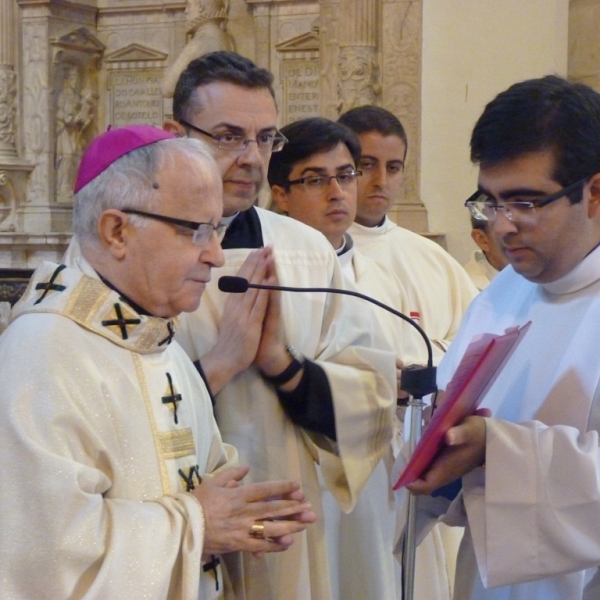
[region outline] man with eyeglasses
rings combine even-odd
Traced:
[[[470,218],[471,226],[471,237],[478,249],[472,252],[470,259],[464,266],[465,270],[476,286],[480,291],[486,288],[489,284],[508,263],[508,261],[497,243],[491,233],[489,221],[471,216]]]
[[[268,179],[274,200],[283,212],[323,233],[336,251],[349,287],[372,297],[408,315],[410,304],[402,282],[392,273],[360,251],[347,231],[353,222],[357,212],[357,180],[361,179],[356,167],[362,153],[357,136],[347,126],[322,118],[309,118],[284,126],[281,132],[289,139],[282,151],[273,156],[269,164]],[[396,542],[396,524],[400,516],[391,490],[392,484],[390,470],[402,440],[398,435],[369,480],[351,513],[345,515],[325,493],[326,531],[330,561],[336,597],[345,600],[361,600],[369,598],[401,599],[401,562],[394,557]],[[362,300],[354,300],[354,309],[364,314],[366,328],[372,315],[381,326],[386,344],[393,348],[398,358],[406,364],[413,364],[423,353],[424,341],[414,328],[386,311],[371,307]],[[443,600],[449,598],[449,588],[445,568],[443,548],[428,536],[428,540],[417,549],[419,569],[415,587],[415,596],[421,600]],[[403,421],[405,408],[399,407],[399,415]]]
[[[223,254],[216,234],[220,228],[222,183],[209,150],[197,140],[178,139],[159,128],[141,125],[110,130],[93,141],[82,159],[75,187],[74,218],[78,246],[71,248],[69,264],[41,263],[12,315],[12,321],[0,339],[0,450],[4,459],[0,462],[0,598],[153,598],[185,600],[212,600],[225,597],[219,554],[235,551],[261,553],[287,550],[293,534],[315,519],[296,482],[284,481],[240,485],[248,469],[236,466],[236,450],[221,441],[206,388],[191,362],[175,340],[178,314],[196,309],[214,268],[223,265]]]
[[[492,416],[471,416],[445,436],[448,445],[421,480],[408,487],[417,493],[426,493],[462,475],[462,493],[449,509],[453,519],[466,515],[467,527],[459,559],[455,598],[485,600],[524,598],[532,600],[578,600],[600,597],[600,501],[598,432],[600,428],[600,361],[597,354],[600,326],[600,95],[589,87],[552,76],[517,83],[488,103],[471,136],[471,159],[479,165],[478,191],[466,203],[474,218],[485,219],[510,263],[473,302],[438,372],[438,384],[443,390],[472,336],[485,332],[498,333],[531,321],[531,327],[485,395],[482,405]]]
[[[477,291],[465,271],[452,256],[437,244],[394,223],[387,215],[399,197],[404,181],[404,165],[406,160],[408,143],[404,128],[397,117],[384,108],[368,105],[352,109],[341,115],[339,121],[350,128],[358,135],[362,150],[358,167],[364,175],[358,180],[358,205],[356,219],[349,232],[362,252],[382,264],[387,271],[395,273],[404,282],[411,301],[411,314],[420,324],[433,342],[436,364],[440,360],[457,331],[464,313]],[[421,359],[424,363],[427,357],[422,355]]]
[[[226,233],[222,242],[227,261],[208,286],[201,309],[184,319],[181,343],[202,371],[215,398],[215,415],[224,440],[235,445],[256,478],[297,477],[320,518],[322,514],[317,464],[328,487],[344,511],[352,510],[358,495],[389,444],[393,431],[396,380],[393,355],[375,347],[372,332],[363,328],[360,313],[356,313],[344,297],[324,294],[282,294],[253,290],[242,295],[225,295],[216,289],[220,275],[240,275],[254,282],[306,287],[343,287],[343,277],[334,250],[321,234],[300,223],[254,206],[264,180],[271,154],[281,150],[286,139],[277,131],[277,116],[271,74],[232,52],[214,52],[191,62],[180,78],[174,94],[173,118],[164,127],[179,135],[202,139],[211,145],[223,178]],[[244,561],[245,579],[233,582],[251,598],[286,600],[327,600],[332,598],[322,517],[294,543],[291,553]]]

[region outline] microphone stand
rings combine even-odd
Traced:
[[[373,298],[355,291],[332,288],[305,288],[256,284],[251,284],[244,278],[232,276],[222,276],[219,280],[218,286],[221,291],[233,293],[244,293],[249,288],[295,292],[311,292],[334,293],[357,297],[367,301],[391,313],[407,322],[417,330],[422,337],[427,347],[428,359],[427,366],[417,365],[411,365],[402,369],[401,382],[401,388],[410,394],[410,400],[408,405],[411,409],[411,417],[409,439],[409,449],[412,454],[421,435],[422,425],[422,412],[425,405],[422,399],[426,395],[431,394],[437,391],[436,378],[436,369],[433,365],[433,355],[431,343],[423,329],[409,317]],[[417,496],[409,494],[408,512],[402,562],[403,574],[403,600],[414,600],[414,589],[416,546],[416,528]]]

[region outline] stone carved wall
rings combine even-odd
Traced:
[[[0,65],[0,156],[16,156],[16,126],[17,106],[16,102],[17,94],[17,78],[12,65]]]
[[[382,105],[399,117],[407,133],[409,151],[405,174],[402,196],[393,211],[396,221],[418,231],[424,231],[423,226],[427,215],[419,201],[420,144],[421,68],[421,45],[422,3],[418,1],[405,1],[401,2],[385,1],[382,8],[382,43],[385,50],[382,59]]]
[[[280,118],[283,123],[288,123],[320,114],[319,61],[319,46],[318,31],[314,30],[309,33],[305,33],[275,46],[279,60],[280,100]],[[288,27],[288,31],[295,32],[294,28]]]
[[[17,157],[16,144],[17,102],[17,78],[15,70],[16,53],[15,48],[18,37],[16,30],[18,25],[15,16],[15,0],[0,0],[0,160],[13,160]]]
[[[339,101],[338,114],[356,107],[368,104],[378,104],[381,89],[379,81],[379,66],[377,54],[377,32],[378,16],[377,3],[373,0],[352,0],[345,2],[340,12],[339,35],[338,95]]]
[[[44,167],[50,152],[49,142],[51,138],[50,131],[49,106],[50,90],[49,82],[50,76],[47,66],[49,53],[47,47],[48,29],[46,24],[33,19],[23,23],[23,39],[22,102],[23,112],[26,117],[23,121],[24,157],[35,167],[29,181],[29,192],[26,202],[32,204],[42,204],[50,198],[50,190],[48,172]]]
[[[105,47],[86,28],[79,28],[51,42],[53,50],[54,76],[53,95],[54,99],[53,112],[55,120],[54,137],[54,201],[58,203],[71,204],[77,170],[83,151],[94,137],[95,129],[93,125],[96,119],[96,109],[99,97],[97,83],[100,60]]]
[[[105,62],[108,76],[106,101],[107,105],[107,121],[114,127],[119,127],[131,124],[149,124],[157,126],[161,126],[164,121],[164,104],[160,86],[164,75],[167,54],[138,44],[132,44],[107,56]]]
[[[188,0],[186,11],[186,33],[188,37],[187,44],[166,72],[162,85],[162,93],[167,97],[172,98],[177,81],[181,73],[191,61],[209,52],[221,50],[234,50],[233,40],[227,31],[227,23],[229,8],[229,2],[221,0]]]
[[[107,0],[0,0],[0,267],[32,267],[41,256],[58,259],[71,229],[71,187],[76,163],[87,142],[110,125],[143,122],[159,125],[171,113],[171,102],[162,95],[160,85],[167,73],[173,76],[192,50],[199,42],[221,48],[234,47],[274,73],[276,94],[282,123],[317,114],[334,119],[353,106],[368,103],[380,104],[400,116],[407,130],[410,142],[404,195],[394,209],[397,220],[417,230],[426,230],[426,214],[419,200],[418,171],[419,139],[421,0],[217,0]]]
[[[15,218],[17,199],[17,194],[15,188],[15,183],[8,172],[0,170],[0,231],[15,231]]]
[[[99,0],[97,31],[98,38],[106,47],[102,68],[100,72],[100,87],[107,91],[100,100],[98,118],[101,127],[123,125],[127,122],[160,125],[171,113],[171,101],[162,94],[161,85],[168,69],[172,68],[187,43],[186,6],[185,1],[143,4],[135,0],[124,0],[118,3],[113,0]]]
[[[378,104],[379,97],[381,88],[379,84],[379,67],[374,47],[341,47],[339,56],[338,115],[353,108],[370,104]]]
[[[277,97],[282,123],[317,114],[313,106],[318,99],[318,114],[334,120],[343,112],[357,106],[372,104],[383,106],[398,116],[407,130],[410,151],[406,168],[404,190],[391,212],[392,219],[415,231],[424,232],[428,230],[426,209],[420,200],[419,181],[420,127],[420,80],[422,4],[420,0],[299,0],[292,3],[275,0],[245,0],[253,12],[258,63],[274,72]],[[318,85],[314,84],[307,74],[313,64],[319,64]],[[300,98],[291,89],[309,93]]]

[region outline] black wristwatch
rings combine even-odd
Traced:
[[[269,376],[263,373],[262,376],[265,380],[276,386],[282,386],[288,382],[303,368],[306,358],[290,345],[286,345],[286,349],[292,360],[289,366],[284,371],[277,375],[273,376]]]

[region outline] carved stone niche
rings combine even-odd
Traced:
[[[164,119],[164,105],[161,90],[161,83],[165,71],[168,55],[160,51],[135,43],[133,43],[106,56],[105,60],[108,76],[107,86],[106,109],[108,124],[117,127],[134,124],[146,124],[158,126],[162,126]]]
[[[73,188],[79,163],[84,150],[95,136],[96,132],[98,93],[98,74],[104,45],[85,28],[79,28],[50,42],[53,49],[54,76],[53,81],[53,104],[54,122],[53,167],[52,172],[55,209],[52,216],[52,231],[66,231],[70,229],[70,208],[72,204]]]
[[[280,81],[282,88],[281,111],[282,122],[286,124],[306,118],[320,116],[320,96],[319,79],[320,75],[319,58],[319,45],[318,30],[314,28],[311,32],[306,33],[276,45],[276,49],[279,56]]]

